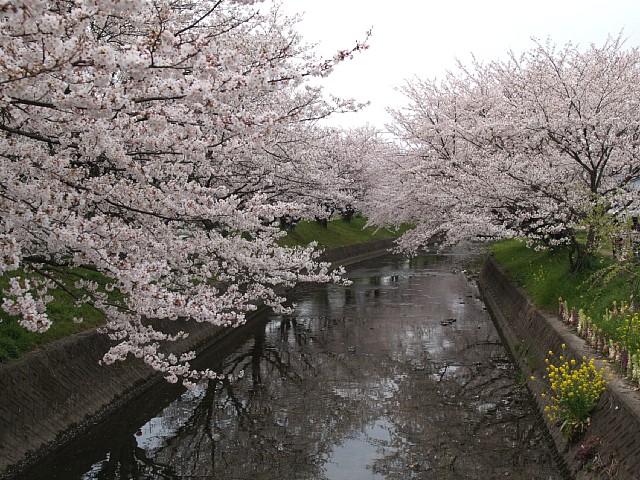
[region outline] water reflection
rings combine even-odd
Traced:
[[[199,368],[215,368],[242,378],[236,380],[203,382],[194,390],[186,393],[174,386],[160,384],[122,411],[48,459],[21,478],[72,479],[329,479],[486,478],[561,479],[546,443],[535,422],[531,404],[474,289],[462,274],[454,274],[446,259],[422,258],[410,260],[390,257],[383,262],[351,272],[352,286],[307,286],[295,294],[296,314],[287,317],[273,316],[257,323],[235,342],[229,341],[225,352],[217,351],[201,356]]]

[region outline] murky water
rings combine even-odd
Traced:
[[[350,271],[353,286],[308,286],[295,293],[296,313],[288,317],[269,316],[230,341],[224,351],[209,352],[201,356],[199,368],[207,367],[244,375],[240,380],[202,383],[193,392],[161,383],[115,415],[20,477],[26,479],[252,479],[483,479],[562,479],[547,442],[535,419],[533,407],[476,291],[462,273],[454,273],[448,257],[407,259],[391,256]]]

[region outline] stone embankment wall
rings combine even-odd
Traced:
[[[0,478],[7,477],[20,466],[36,458],[108,414],[110,410],[142,392],[161,377],[141,361],[134,360],[102,367],[99,362],[109,347],[109,339],[94,330],[63,339],[11,362],[0,364]],[[191,322],[167,322],[159,328],[168,333],[177,333],[180,329],[189,332],[189,337],[176,345],[176,352],[207,348],[224,337],[229,331],[219,327]],[[320,260],[331,262],[334,266],[351,264],[385,254],[394,243],[390,239],[326,250]]]
[[[544,398],[539,395],[547,389],[545,360],[549,351],[560,352],[565,343],[565,357],[580,359],[584,356],[597,359],[596,363],[602,365],[602,359],[556,315],[546,315],[533,306],[525,294],[510,281],[499,266],[490,257],[485,263],[479,277],[479,286],[485,301],[504,340],[522,371],[541,411],[550,403],[549,397]],[[610,383],[591,419],[591,423],[584,436],[569,444],[564,440],[557,425],[549,421],[545,414],[541,415],[571,477],[578,480],[599,479],[640,480],[640,392],[636,391],[621,379],[615,378]],[[593,442],[593,455],[583,458],[584,445]]]

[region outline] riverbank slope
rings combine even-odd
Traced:
[[[478,283],[485,302],[504,341],[524,375],[524,379],[533,394],[541,413],[550,400],[540,397],[545,388],[545,360],[548,356],[548,351],[562,351],[562,344],[566,345],[565,356],[575,358],[596,358],[596,363],[601,364],[602,359],[597,356],[584,340],[577,336],[555,315],[548,315],[536,309],[522,290],[517,287],[490,256],[481,270]],[[640,480],[640,395],[620,378],[613,378],[591,418],[591,423],[585,435],[569,445],[563,438],[557,425],[549,421],[546,415],[541,415],[566,466],[576,480],[610,479],[629,480]]]

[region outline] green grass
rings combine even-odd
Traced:
[[[86,304],[76,307],[72,298],[60,288],[48,292],[55,299],[47,305],[47,312],[52,322],[51,326],[45,333],[30,332],[18,324],[18,317],[8,315],[4,310],[0,308],[0,363],[19,357],[26,352],[34,350],[51,341],[93,328],[104,323],[104,317],[99,311]],[[84,271],[84,275],[95,281],[105,281],[98,273]],[[0,292],[8,287],[7,277],[0,277]],[[72,320],[75,318],[82,318],[82,323],[76,323]]]
[[[279,243],[284,246],[302,246],[307,245],[312,241],[317,241],[320,247],[329,248],[346,245],[361,243],[384,238],[397,237],[406,231],[406,227],[397,231],[393,230],[381,229],[376,232],[374,227],[364,228],[366,221],[364,217],[356,216],[348,222],[344,220],[336,220],[329,222],[326,229],[317,222],[304,221],[297,224],[293,232],[289,232]]]
[[[48,305],[47,310],[53,322],[49,330],[43,333],[29,332],[18,324],[17,318],[7,315],[4,311],[0,312],[0,363],[20,356],[24,353],[35,349],[54,340],[95,327],[104,323],[101,315],[93,309],[87,306],[77,308],[69,306],[69,302],[57,300]],[[72,322],[74,317],[83,318],[83,322],[79,324]],[[54,296],[59,296],[59,292],[53,292]]]
[[[558,312],[558,300],[560,296],[576,309],[583,309],[592,319],[599,319],[612,305],[613,301],[628,300],[630,295],[630,289],[623,280],[615,280],[608,284],[594,283],[592,277],[598,270],[611,264],[614,260],[606,255],[595,255],[576,273],[570,272],[567,249],[545,250],[536,251],[532,248],[527,248],[523,242],[516,240],[504,240],[493,245],[492,254],[515,282],[525,290],[535,305],[540,309],[552,312]]]

